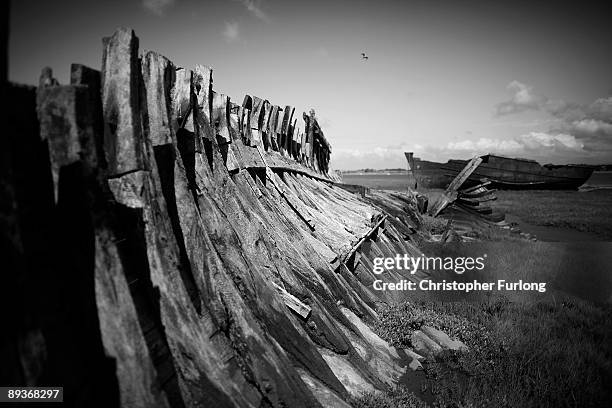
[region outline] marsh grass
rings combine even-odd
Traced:
[[[496,192],[497,200],[490,204],[495,210],[510,215],[516,216],[526,223],[539,226],[564,228],[592,234],[602,240],[612,240],[612,190],[600,190],[588,192],[570,191],[555,191],[541,190],[519,191],[500,190]],[[505,231],[489,231],[483,230],[482,240],[502,240],[506,239],[515,240],[512,236]],[[420,189],[419,192],[428,196],[431,205],[443,191],[439,189]],[[490,232],[492,236],[486,236]]]
[[[597,407],[612,406],[612,306],[608,303],[597,303],[576,298],[557,288],[549,288],[547,292],[495,292],[472,297],[415,300],[379,309],[380,322],[375,326],[375,331],[393,346],[400,348],[411,347],[411,333],[425,325],[433,326],[464,342],[470,348],[468,353],[446,352],[424,366],[429,390],[433,395],[434,407]],[[528,242],[510,243],[485,242],[471,245],[431,245],[422,249],[429,255],[453,257],[488,253],[487,269],[478,276],[462,276],[466,279],[493,280],[499,279],[554,282],[573,274],[588,280],[596,266],[588,261],[588,255],[607,248],[605,243],[597,244],[602,248],[579,244],[532,243]],[[362,408],[385,407],[422,407],[425,403],[405,389],[379,395],[365,395],[354,405]],[[606,286],[600,279],[599,286]]]
[[[431,234],[442,234],[446,229],[447,220],[442,218],[434,217],[424,214],[421,215],[422,221],[422,228]]]
[[[367,393],[357,398],[352,398],[350,402],[352,407],[357,408],[426,408],[429,406],[417,397],[411,392],[402,387],[397,387],[390,390],[383,394]]]
[[[435,280],[479,281],[494,282],[500,279],[510,282],[521,280],[525,282],[546,282],[546,292],[504,291],[503,295],[512,301],[529,302],[552,298],[561,298],[566,294],[572,294],[586,300],[597,302],[609,301],[612,290],[612,275],[609,268],[612,263],[612,242],[573,242],[565,243],[521,241],[517,242],[498,242],[450,243],[445,244],[435,243],[422,243],[420,249],[429,256],[446,257],[477,257],[486,256],[485,268],[481,271],[470,271],[460,275],[450,272],[433,271],[429,275]],[[487,296],[497,296],[500,292],[486,293],[474,293],[469,296],[461,296],[454,292],[428,292],[418,298],[443,301],[460,300],[482,300]]]
[[[403,303],[380,311],[381,320],[376,329],[379,335],[396,347],[405,348],[410,346],[410,334],[425,324],[446,331],[451,337],[458,338],[471,348],[467,353],[446,352],[424,367],[435,399],[435,407],[604,407],[612,403],[612,321],[610,305],[596,305],[585,301],[567,299],[555,302],[516,303],[500,297],[491,301],[475,303],[461,302],[442,303],[438,302]],[[399,392],[395,390],[388,394],[363,396],[358,407],[419,407],[418,403],[405,396],[398,400],[411,402],[394,405]]]
[[[583,232],[592,233],[605,240],[612,240],[612,190],[601,190],[588,192],[568,191],[500,191],[496,192],[498,199],[493,204],[495,208],[505,213],[515,215],[527,223],[540,226],[549,226],[572,229]]]

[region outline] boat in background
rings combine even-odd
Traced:
[[[464,183],[465,187],[481,183],[483,179],[491,181],[493,187],[499,189],[505,189],[574,190],[579,188],[592,174],[595,168],[587,165],[554,165],[550,164],[542,165],[533,160],[517,158],[511,158],[490,154],[481,156],[482,162]],[[445,188],[454,177],[465,167],[469,160],[458,160],[452,159],[445,163],[427,161],[414,157],[412,152],[405,152],[409,170],[413,175],[416,185],[429,188]]]

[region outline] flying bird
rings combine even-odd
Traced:
[[[369,57],[364,53],[362,51],[361,56],[363,60],[368,60]]]

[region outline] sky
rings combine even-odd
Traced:
[[[591,2],[477,1],[246,0],[214,0],[34,1],[22,0],[11,4],[9,51],[9,80],[36,85],[42,67],[50,66],[61,83],[68,83],[70,63],[76,62],[100,69],[102,56],[102,37],[111,35],[117,27],[132,27],[140,39],[140,49],[158,51],[183,68],[201,64],[213,67],[213,88],[241,104],[245,93],[265,98],[275,105],[294,105],[299,113],[314,108],[322,128],[332,147],[332,166],[337,169],[384,168],[407,167],[403,151],[412,151],[423,159],[439,161],[490,153],[535,159],[543,163],[612,163],[612,26],[605,5]]]

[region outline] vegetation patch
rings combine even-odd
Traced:
[[[500,296],[493,300],[479,303],[457,302],[452,303],[432,302],[403,303],[380,311],[381,320],[376,329],[379,335],[396,347],[409,347],[411,334],[425,324],[433,326],[462,341],[470,348],[469,353],[445,352],[424,366],[431,390],[437,407],[552,407],[575,406],[586,407],[609,406],[612,401],[612,308],[609,304],[599,305],[579,300],[545,301],[530,303],[512,302]],[[364,396],[360,401],[360,407],[402,407],[423,406],[409,401],[417,396],[397,397],[410,393],[394,390],[380,396]]]
[[[429,406],[417,397],[411,392],[402,387],[396,387],[384,393],[367,393],[358,398],[353,398],[350,402],[354,408],[387,408],[391,407],[398,408],[426,408]]]
[[[430,216],[423,213],[422,218],[422,227],[431,234],[441,234],[445,232],[447,223],[447,220],[440,218]]]

